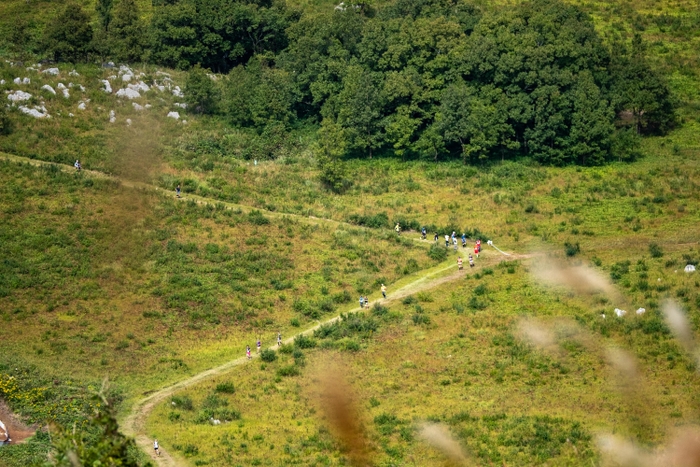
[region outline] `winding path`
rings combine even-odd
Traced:
[[[153,454],[152,439],[146,435],[146,420],[156,405],[176,392],[201,382],[227,373],[249,362],[245,356],[191,376],[152,393],[134,403],[129,413],[121,423],[123,433],[134,438],[138,446],[159,466],[170,467],[186,465],[186,462],[161,447],[161,455],[157,457]],[[438,266],[413,274],[416,278],[388,294],[387,299],[383,299],[380,303],[390,303],[412,294],[433,288],[464,276],[465,271],[446,272],[457,267],[452,257]],[[347,225],[356,228],[365,228],[329,219],[302,216],[297,214],[280,213],[188,194],[186,199],[191,199],[200,204],[222,204],[231,209],[239,209],[243,212],[249,212],[256,209],[271,217],[293,217],[312,223],[328,223],[336,226]],[[109,179],[120,182],[123,186],[150,190],[163,193],[168,192],[154,185],[122,179],[101,172],[83,169],[83,173],[90,176]],[[0,159],[17,163],[27,163],[37,166],[54,166],[65,172],[75,171],[73,167],[67,165],[32,159],[0,152]],[[499,253],[510,259],[523,259],[531,256],[509,254],[499,250],[495,255],[488,255],[479,261],[477,270],[486,264],[494,264],[501,259]],[[299,336],[311,334],[321,326],[332,323],[340,319],[340,313],[284,340],[284,343],[290,343]],[[359,307],[347,310],[343,313],[362,311]],[[433,242],[413,238],[412,240],[428,244]],[[276,345],[269,348],[275,349]],[[377,299],[371,302],[376,303]]]

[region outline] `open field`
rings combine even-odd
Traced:
[[[665,76],[678,103],[679,125],[664,136],[644,137],[638,160],[595,167],[543,167],[528,159],[468,165],[456,161],[432,162],[384,157],[344,160],[350,186],[339,195],[323,186],[314,150],[318,140],[318,121],[293,126],[274,160],[252,160],[250,130],[233,127],[226,117],[194,115],[182,108],[186,72],[138,63],[127,69],[150,87],[133,101],[104,92],[104,78],[120,90],[126,69],[60,63],[58,77],[35,70],[40,33],[62,2],[9,0],[0,3],[0,93],[22,90],[33,95],[25,104],[45,108],[52,118],[36,119],[10,108],[14,131],[0,140],[0,405],[38,433],[21,444],[0,448],[0,466],[42,465],[51,446],[47,423],[82,429],[100,405],[93,396],[106,376],[119,419],[146,454],[135,455],[141,467],[150,460],[162,466],[349,465],[350,452],[338,442],[326,403],[324,373],[341,374],[354,400],[373,465],[448,465],[443,455],[419,438],[423,422],[444,423],[468,454],[467,465],[606,465],[597,435],[612,432],[656,452],[669,444],[678,428],[700,424],[700,386],[697,363],[675,338],[661,314],[665,300],[675,300],[686,312],[696,341],[700,324],[700,272],[684,274],[687,263],[700,267],[700,12],[695,0],[569,1],[590,15],[608,47],[629,46],[636,32],[644,39],[648,60]],[[541,284],[534,275],[548,259],[591,268],[611,284],[615,292],[587,294]],[[7,41],[15,18],[28,18],[31,37],[21,58]],[[287,3],[312,15],[333,9],[338,0],[291,0]],[[477,237],[517,256],[506,257],[487,246],[472,270],[466,260]],[[248,362],[244,358],[246,345],[272,347],[279,331],[287,343]],[[468,232],[468,250],[444,249],[443,234]],[[637,366],[626,373],[609,349],[627,351]],[[528,329],[556,337],[543,348],[528,340]],[[367,295],[375,307],[357,314],[358,296]],[[165,455],[156,460],[147,446],[158,437]],[[153,14],[151,1],[137,1],[144,19]],[[483,8],[506,8],[520,2],[502,0]],[[380,284],[389,285],[389,301],[380,301]],[[429,226],[427,242],[419,239],[418,227]],[[456,272],[457,254],[465,259],[465,271]],[[86,170],[76,174],[71,165],[78,158]],[[400,238],[391,229],[397,221],[405,228]],[[94,0],[80,2],[94,16]],[[183,199],[174,198],[176,185],[182,185]],[[15,85],[16,78],[30,78],[31,83]],[[165,116],[179,111],[179,121]],[[628,312],[616,318],[615,307]]]

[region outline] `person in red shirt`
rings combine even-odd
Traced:
[[[479,246],[477,243],[474,248],[474,253],[478,259],[479,256]]]

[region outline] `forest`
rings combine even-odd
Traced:
[[[93,13],[72,2],[38,34],[21,21],[14,25],[10,40],[56,61],[146,62],[189,71],[187,96],[192,112],[216,115],[247,131],[258,143],[250,158],[270,158],[295,127],[318,127],[318,159],[330,161],[348,157],[369,158],[378,155],[408,159],[446,160],[458,158],[469,163],[525,157],[547,165],[597,165],[613,160],[634,160],[638,154],[639,137],[650,134],[663,134],[675,124],[674,99],[663,76],[649,65],[641,36],[635,35],[631,46],[620,43],[605,44],[595,29],[591,18],[577,7],[555,0],[536,0],[508,8],[481,8],[463,0],[401,0],[376,7],[369,3],[340,4],[330,11],[301,11],[274,0],[153,0],[152,14],[144,20],[134,0],[99,0]],[[205,79],[210,71],[224,76],[222,80]]]

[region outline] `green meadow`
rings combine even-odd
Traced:
[[[200,112],[188,101],[193,72],[166,67],[146,53],[127,69],[151,89],[132,101],[104,91],[103,79],[116,90],[127,86],[123,70],[99,65],[111,57],[94,52],[89,63],[58,63],[57,77],[34,67],[44,57],[43,31],[64,8],[64,2],[10,0],[0,3],[0,96],[20,89],[33,95],[24,105],[46,109],[51,118],[34,118],[9,105],[0,115],[0,402],[35,434],[18,444],[0,447],[0,466],[71,465],[59,455],[73,431],[89,446],[98,446],[103,434],[99,416],[106,400],[137,442],[127,445],[123,465],[213,466],[352,465],[353,450],[343,443],[325,400],[334,383],[352,400],[369,464],[379,466],[503,465],[596,466],[613,462],[600,441],[603,434],[615,434],[655,453],[673,444],[677,432],[700,423],[698,361],[664,318],[664,303],[674,300],[688,317],[692,342],[700,325],[700,272],[684,273],[686,265],[700,266],[700,55],[700,10],[695,1],[568,1],[590,17],[605,47],[629,47],[641,37],[645,59],[667,82],[676,108],[676,123],[667,133],[644,135],[628,160],[609,159],[602,165],[543,165],[533,157],[487,156],[467,160],[452,153],[436,161],[388,146],[373,153],[355,148],[335,158],[342,163],[342,190],[329,186],[319,150],[327,143],[322,120],[334,112],[338,123],[344,112],[302,99],[307,117],[285,121],[285,127],[239,125],[227,86],[264,82],[274,91],[252,98],[276,102],[278,75],[245,75],[238,67],[213,75],[225,112]],[[538,281],[538,272],[550,262],[588,268],[611,285],[606,292],[587,293]],[[315,0],[285,3],[285,20],[321,24],[337,2]],[[447,429],[467,458],[453,463],[420,435],[425,423],[435,423]],[[168,2],[137,2],[144,25]],[[484,11],[503,13],[523,2],[474,3]],[[467,233],[467,248],[445,248],[443,236]],[[78,1],[98,30],[97,1]],[[368,18],[393,2],[362,2]],[[484,249],[472,269],[466,259],[479,238]],[[532,329],[553,337],[545,346],[532,337]],[[342,81],[330,65],[325,84]],[[164,456],[153,456],[152,439],[159,439]],[[369,296],[370,309],[358,310],[359,296]],[[343,49],[330,47],[329,57],[346,59]],[[255,54],[274,64],[278,51]],[[380,285],[388,286],[388,300],[381,300]],[[81,173],[71,167],[77,158],[84,164]],[[464,271],[457,271],[457,256],[464,258]],[[174,94],[175,85],[185,89],[185,97]],[[30,78],[30,84],[14,84],[16,78]],[[255,358],[244,359],[248,344]],[[630,357],[621,364],[616,350]],[[278,332],[286,343],[275,346]]]

